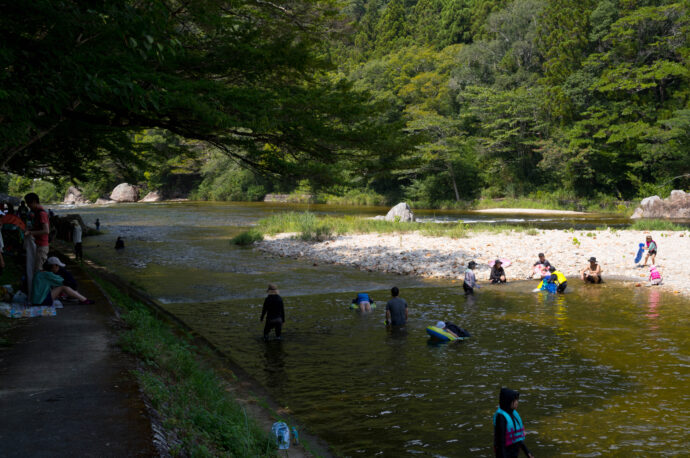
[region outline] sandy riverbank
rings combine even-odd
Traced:
[[[579,281],[579,271],[588,264],[587,259],[591,256],[596,256],[602,266],[604,279],[613,277],[647,285],[648,269],[636,267],[633,261],[639,244],[649,232],[637,231],[586,231],[540,230],[536,235],[529,235],[525,232],[495,233],[475,233],[466,238],[457,239],[424,236],[417,233],[391,234],[363,234],[339,236],[331,240],[320,242],[306,242],[291,238],[293,234],[281,234],[258,243],[258,249],[277,256],[302,257],[319,262],[344,264],[365,270],[380,271],[434,278],[462,279],[467,262],[474,259],[479,265],[477,276],[480,281],[487,281],[490,269],[487,263],[497,257],[510,259],[513,264],[505,269],[509,280],[526,279],[530,274],[538,252],[544,252],[548,260],[568,277],[570,282]],[[658,244],[657,264],[664,280],[662,288],[690,296],[690,233],[651,231]]]

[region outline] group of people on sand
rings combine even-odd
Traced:
[[[529,278],[539,275],[542,281],[540,289],[549,290],[553,289],[558,293],[564,293],[567,287],[567,277],[546,259],[544,253],[538,253],[538,259],[533,265],[533,270]],[[655,264],[655,260],[657,252],[657,244],[649,234],[646,238],[646,244],[644,248],[647,252],[643,264],[638,267],[646,267],[648,259],[651,259],[650,273],[649,277],[650,285],[659,285],[662,281],[661,274]],[[603,282],[602,274],[603,270],[595,256],[588,258],[588,264],[580,272],[580,279],[586,283],[598,284]],[[475,270],[477,266],[477,262],[473,260],[468,262],[463,281],[463,288],[466,295],[472,295],[475,289],[481,288],[476,279]],[[489,276],[489,283],[494,284],[507,283],[507,278],[503,266],[504,262],[497,258],[492,264]]]

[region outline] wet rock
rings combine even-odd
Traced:
[[[386,221],[413,222],[415,221],[415,217],[411,209],[407,203],[402,202],[390,209],[385,218]]]
[[[106,205],[116,203],[115,201],[107,198],[98,198],[95,203],[97,205]]]
[[[126,183],[121,183],[114,188],[110,195],[110,199],[117,202],[136,202],[138,199],[138,190],[136,186]]]

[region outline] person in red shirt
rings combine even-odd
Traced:
[[[49,247],[49,238],[50,228],[49,215],[40,204],[39,196],[35,193],[28,193],[24,198],[27,205],[33,214],[31,230],[25,230],[25,236],[33,236],[36,246],[36,252],[35,271],[42,270],[44,264],[48,257]]]

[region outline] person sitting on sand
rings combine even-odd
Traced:
[[[660,273],[655,265],[651,265],[653,266],[650,266],[650,273],[649,277],[650,285],[660,285],[662,282],[662,278]]]
[[[450,322],[439,321],[436,323],[436,327],[443,330],[447,332],[456,338],[467,337],[471,337],[470,333],[456,325]]]
[[[361,312],[371,312],[371,307],[374,302],[368,294],[369,293],[358,293],[357,297],[351,301],[358,306]]]
[[[551,265],[548,260],[546,260],[544,253],[538,253],[538,261],[534,263],[532,272],[529,278],[532,278],[538,271],[542,278],[548,277],[550,276],[549,269]]]
[[[581,270],[581,278],[584,282],[595,283],[602,283],[602,270],[595,257],[590,257],[588,266]]]
[[[46,262],[44,266],[44,270],[36,272],[33,279],[32,286],[31,302],[36,305],[40,305],[51,306],[56,298],[63,294],[69,297],[78,299],[80,304],[93,304],[94,301],[88,299],[69,287],[63,285],[63,279],[57,273],[60,267],[66,266],[56,257],[51,257]]]
[[[651,264],[655,266],[655,259],[657,252],[657,243],[653,240],[651,235],[646,236],[646,237],[646,247],[647,253],[644,260],[643,266],[646,266],[648,258],[652,257],[651,258]]]
[[[552,265],[549,269],[551,275],[547,282],[552,283],[557,284],[557,293],[563,293],[567,287],[567,279],[563,273],[558,270]]]
[[[463,288],[466,295],[470,295],[474,293],[474,288],[480,289],[480,285],[477,284],[475,274],[473,270],[476,266],[475,261],[470,261],[467,266],[464,277]]]
[[[502,262],[498,259],[496,259],[493,266],[492,266],[489,279],[492,284],[502,283],[506,283],[506,279],[505,272],[502,266]]]

